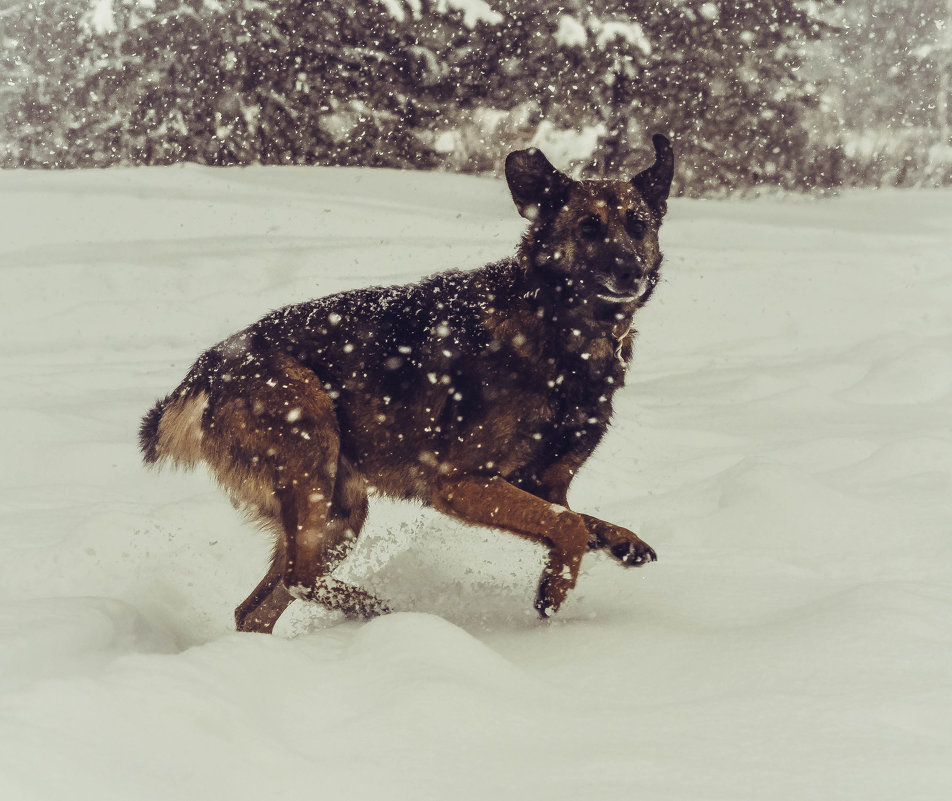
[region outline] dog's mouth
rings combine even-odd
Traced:
[[[610,279],[599,283],[596,293],[596,297],[603,302],[619,304],[625,304],[638,301],[648,290],[649,279],[647,276],[633,285],[622,288],[617,286]]]
[[[616,303],[620,304],[632,302],[636,300],[641,292],[642,285],[640,281],[623,287],[619,286],[615,281],[613,277],[608,276],[598,279],[595,288],[595,295],[598,299],[608,303]]]
[[[660,278],[658,270],[654,270],[646,275],[633,287],[622,290],[610,279],[600,282],[595,296],[600,300],[607,303],[624,304],[643,301],[652,293]]]
[[[597,298],[605,302],[622,304],[632,302],[638,299],[640,292],[636,294],[622,294],[611,291],[607,287],[603,287],[604,291],[596,293]]]

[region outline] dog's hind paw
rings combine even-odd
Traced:
[[[320,604],[332,610],[341,611],[347,618],[367,619],[382,615],[390,614],[392,610],[388,605],[365,590],[330,577],[323,576],[318,578],[313,586],[293,585],[287,589],[293,598]]]

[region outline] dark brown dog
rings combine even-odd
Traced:
[[[467,522],[502,529],[545,545],[550,550],[535,606],[543,617],[557,610],[576,581],[584,552],[603,548],[628,567],[657,559],[653,550],[629,530],[567,508],[569,483],[604,435],[632,353],[632,316],[654,291],[661,262],[658,236],[673,173],[673,152],[666,137],[654,135],[655,164],[629,181],[574,181],[554,168],[538,150],[515,151],[507,158],[506,175],[515,204],[531,224],[515,257],[469,272],[447,272],[407,286],[354,290],[280,309],[202,354],[180,386],[143,418],[140,445],[148,464],[166,460],[188,467],[204,461],[232,498],[277,535],[271,569],[235,613],[238,630],[269,632],[293,598],[312,600],[352,615],[371,616],[388,609],[368,592],[330,577],[365,523],[370,489],[392,497],[413,498]]]

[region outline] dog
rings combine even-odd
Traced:
[[[629,529],[568,509],[567,494],[572,479],[608,430],[615,392],[622,387],[633,346],[632,316],[654,293],[662,260],[658,236],[672,181],[674,154],[667,137],[654,135],[655,163],[629,181],[573,180],[558,170],[535,148],[509,154],[504,171],[516,208],[530,223],[515,256],[474,270],[445,272],[410,285],[352,290],[279,309],[201,354],[181,384],[143,417],[139,443],[147,465],[166,462],[189,467],[204,462],[238,507],[276,536],[273,557],[265,577],[234,612],[239,631],[269,632],[294,598],[312,601],[354,617],[370,617],[391,611],[377,596],[331,576],[362,530],[371,491],[395,498],[414,499],[464,522],[504,530],[545,546],[549,550],[534,606],[543,618],[555,613],[576,583],[584,552],[602,549],[626,567],[656,561],[656,552]]]

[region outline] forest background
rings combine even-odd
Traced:
[[[578,175],[631,174],[647,159],[648,134],[662,130],[675,140],[680,157],[676,191],[692,196],[761,186],[814,191],[846,186],[932,186],[952,184],[949,97],[952,68],[952,0],[761,0],[738,3],[692,0],[532,0],[6,0],[0,9],[0,167],[67,168],[194,162],[211,165],[264,164],[358,165],[477,172],[497,172],[507,151],[532,144]]]

